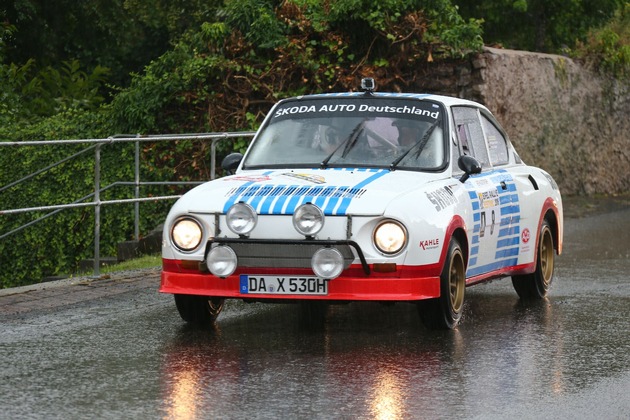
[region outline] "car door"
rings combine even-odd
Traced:
[[[464,184],[469,194],[473,225],[468,227],[468,236],[470,240],[469,262],[467,272],[468,278],[493,274],[517,265],[519,249],[520,217],[517,188],[512,175],[507,168],[509,162],[506,139],[494,123],[477,108],[469,106],[453,107],[453,114],[456,131],[459,154],[474,156],[482,166],[482,172],[469,178]]]

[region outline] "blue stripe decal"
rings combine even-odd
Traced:
[[[326,206],[323,210],[325,215],[332,215],[335,208],[340,199],[350,188],[351,187],[345,186],[341,186],[343,187],[338,187],[338,188],[328,202]]]
[[[336,189],[336,187],[328,186],[322,192],[319,196],[315,199],[314,204],[320,208],[320,209],[323,208],[326,201],[334,192]]]
[[[473,179],[486,179],[490,182],[482,183],[466,183],[471,203],[472,217],[474,223],[472,227],[470,259],[466,276],[475,276],[495,271],[518,264],[518,256],[520,252],[520,207],[516,184],[512,176],[505,170],[496,170],[483,174],[475,175]],[[495,256],[492,261],[485,260],[491,256]],[[485,225],[481,218],[485,212]],[[495,198],[494,204],[490,199]],[[480,263],[484,265],[477,266]]]
[[[513,202],[513,197],[510,195],[500,195],[499,197],[500,205],[508,204]]]
[[[247,183],[237,188],[233,195],[228,199],[224,205],[223,212],[224,213],[226,213],[233,204],[235,203],[242,193],[242,192],[246,190],[251,183]]]
[[[495,258],[498,259],[509,257],[518,256],[519,252],[519,248],[517,246],[516,248],[512,248],[508,249],[498,250],[495,255]]]
[[[278,198],[275,203],[273,207],[269,209],[270,214],[281,214],[284,204],[289,197],[293,195],[294,192],[301,187],[295,186],[289,186]]]
[[[289,201],[289,202],[286,209],[285,214],[293,214],[295,210],[301,201],[305,194],[307,194],[311,187],[305,186],[296,191]]]
[[[263,202],[259,211],[259,214],[267,214],[270,212],[271,206],[275,199],[280,196],[280,193],[284,191],[288,187],[285,185],[278,185],[268,195]]]
[[[254,196],[252,200],[247,204],[249,204],[255,209],[257,208],[259,203],[270,193],[272,192],[273,188],[273,186],[269,186],[265,185],[267,186],[263,186],[259,189],[258,193],[254,194]]]
[[[388,173],[389,173],[389,170],[377,170],[377,172],[363,181],[353,187],[353,190],[358,190],[366,186]],[[353,199],[344,197],[341,202],[338,209],[333,213],[336,215],[345,215],[348,207]]]
[[[250,186],[257,181],[250,181],[238,187],[236,190],[224,204],[223,213],[226,213],[232,205],[236,203],[241,196]],[[262,174],[265,175],[269,175],[273,173],[273,171],[267,171]]]
[[[495,271],[507,267],[511,267],[516,266],[518,262],[518,258],[513,258],[506,260],[493,262],[493,263],[473,268],[470,268],[467,272],[466,276],[470,277],[488,272]]]
[[[291,214],[302,204],[310,202],[321,208],[326,215],[344,215],[353,199],[361,197],[365,192],[364,187],[390,171],[386,170],[361,169],[363,170],[351,170],[357,172],[364,172],[369,176],[353,187],[346,186],[302,185],[262,185],[249,182],[231,190],[224,206],[224,212],[227,212],[232,205],[237,202],[245,202],[249,204],[260,214]],[[344,168],[334,170],[350,170]]]
[[[518,237],[514,237],[506,239],[502,239],[497,242],[497,248],[502,248],[510,246],[515,246],[519,245],[520,241],[519,237],[517,236]]]
[[[508,228],[502,229],[500,229],[498,236],[498,237],[502,237],[516,235],[520,233],[520,228],[517,224],[517,226],[512,226]]]
[[[503,216],[509,214],[520,213],[520,206],[518,205],[513,205],[511,206],[501,207],[500,212],[502,217]]]
[[[313,203],[314,200],[316,196],[320,196],[321,194],[324,189],[324,187],[320,186],[316,186],[314,187],[313,187],[309,190],[308,195],[304,196],[299,205],[303,204],[308,203]]]

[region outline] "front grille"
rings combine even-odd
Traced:
[[[340,251],[344,259],[344,269],[348,268],[355,258],[352,248],[356,251],[366,273],[370,272],[362,252],[356,243],[352,241],[321,241],[311,240],[295,241],[263,240],[235,238],[216,238],[208,243],[208,250],[213,244],[230,246],[238,256],[238,267],[260,267],[283,268],[310,268],[312,255],[321,247],[334,247]]]

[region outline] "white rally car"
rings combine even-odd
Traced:
[[[428,328],[454,328],[461,319],[466,286],[509,275],[521,300],[544,298],[552,280],[555,256],[562,250],[563,215],[560,191],[550,174],[522,162],[500,125],[484,106],[470,101],[437,95],[381,93],[374,92],[372,79],[363,79],[363,92],[313,95],[282,100],[271,109],[245,155],[231,154],[223,162],[224,168],[236,173],[194,188],[178,200],[169,213],[164,228],[161,292],[174,294],[177,308],[185,322],[213,323],[227,298],[266,302],[300,302],[307,313],[318,314],[326,304],[355,301],[416,302],[422,320]]]

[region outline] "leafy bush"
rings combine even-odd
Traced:
[[[321,91],[348,91],[356,88],[361,77],[376,76],[382,88],[394,91],[408,87],[420,64],[430,63],[436,57],[461,57],[482,47],[480,21],[464,21],[449,0],[341,0],[334,2],[323,0],[229,0],[218,12],[219,21],[208,21],[178,37],[172,49],[150,63],[141,74],[134,74],[130,86],[117,91],[112,103],[103,107],[99,89],[107,74],[101,67],[87,73],[73,60],[59,67],[37,71],[32,63],[2,66],[0,77],[3,99],[0,103],[0,139],[21,140],[103,138],[115,133],[167,133],[255,130],[272,104],[283,97]],[[93,256],[94,210],[89,208],[61,212],[0,242],[1,259],[12,263],[0,265],[0,287],[5,287],[38,281],[43,276],[73,271],[80,259]],[[36,177],[19,190],[12,188],[0,192],[0,209],[69,203],[93,192],[93,161],[92,152]],[[197,180],[209,178],[209,142],[141,143],[144,161],[142,180]],[[0,185],[6,185],[85,146],[57,146],[49,148],[3,148],[0,158],[1,166],[16,169],[0,173]],[[103,206],[101,225],[101,255],[113,254],[115,243],[131,238],[133,220],[132,205]],[[102,150],[102,185],[133,179],[132,144],[105,145]],[[170,202],[143,205],[141,231],[151,230],[163,220]],[[0,217],[0,232],[4,233],[39,216],[30,214]],[[219,158],[233,150],[244,151],[249,140],[245,138],[219,143]],[[102,200],[130,197],[129,190],[115,188],[103,193]],[[148,194],[166,194],[172,190],[156,189]],[[143,9],[148,23],[152,18],[149,9]]]
[[[271,105],[281,97],[333,90],[347,91],[356,87],[361,76],[378,75],[383,86],[396,82],[395,90],[416,71],[417,63],[431,61],[434,56],[461,57],[482,47],[480,20],[463,21],[449,0],[389,0],[378,2],[363,0],[341,0],[334,2],[318,0],[292,0],[283,2],[274,9],[272,2],[264,0],[231,0],[217,14],[223,21],[203,24],[199,30],[188,31],[171,50],[147,66],[143,74],[134,76],[130,87],[119,92],[112,103],[113,115],[119,131],[134,133],[217,132],[255,129]],[[156,166],[173,161],[188,163],[178,166],[178,175],[187,178],[195,178],[207,160],[207,145],[187,143],[174,152],[169,146],[162,144],[151,145],[147,152],[156,156]],[[220,158],[233,149],[244,151],[246,140],[239,140],[236,145],[225,142],[219,144]]]
[[[615,14],[612,20],[602,28],[591,30],[586,42],[578,47],[577,55],[583,58],[592,65],[621,78],[626,78],[630,77],[630,3],[625,3]]]
[[[94,110],[105,101],[100,91],[101,86],[105,83],[109,70],[99,66],[89,73],[81,69],[80,63],[75,60],[61,63],[59,68],[48,66],[36,71],[35,61],[31,59],[21,66],[14,63],[0,66],[0,121],[3,125],[35,122],[43,117],[52,116],[66,110],[75,109]]]

